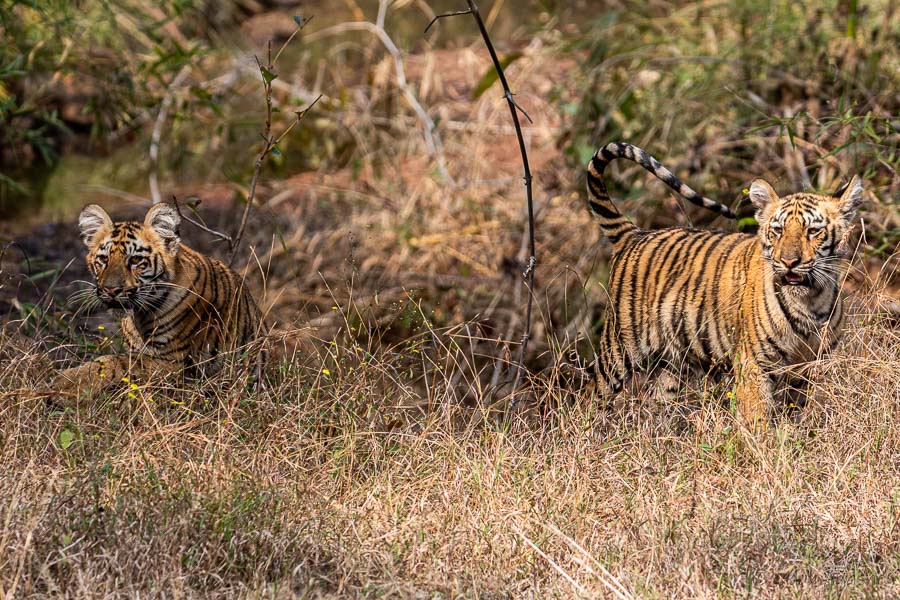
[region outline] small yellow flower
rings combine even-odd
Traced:
[[[742,190],[743,194],[748,195],[750,191],[749,188],[745,188]]]
[[[133,390],[138,390],[139,388],[139,386],[137,384],[133,383],[130,384],[130,389]]]
[[[104,331],[106,326],[100,325],[96,327],[98,331]]]
[[[136,398],[136,395],[132,392],[128,392],[127,397],[132,399]]]
[[[332,305],[331,310],[337,310],[338,307],[337,306],[333,306]]]
[[[154,398],[151,396],[147,398],[147,401],[151,403],[154,402]]]
[[[325,368],[323,368],[321,372],[326,376],[330,376],[331,373],[329,369]]]
[[[730,391],[726,393],[726,397],[729,399],[734,399],[735,397],[735,395],[733,391]]]
[[[125,383],[129,383],[129,378],[126,376],[121,379],[121,381]]]

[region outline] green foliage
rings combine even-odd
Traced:
[[[72,431],[68,429],[63,429],[60,433],[58,437],[58,442],[61,449],[66,450],[71,446],[75,439],[75,435]]]
[[[472,95],[473,99],[477,99],[495,83],[499,79],[499,75],[495,68],[491,65],[482,76],[473,90]],[[523,56],[521,52],[515,52],[505,56],[500,59],[501,68],[505,69],[515,61]]]
[[[24,194],[28,192],[23,170],[33,166],[50,167],[55,163],[63,145],[76,133],[86,133],[98,144],[109,133],[129,126],[142,109],[156,104],[173,76],[182,66],[197,59],[205,47],[182,34],[175,21],[184,29],[193,22],[185,12],[193,8],[193,2],[170,0],[150,4],[129,0],[90,0],[76,3],[59,0],[28,1],[0,0],[0,35],[5,41],[0,47],[0,200],[10,192]]]
[[[782,140],[806,153],[805,174],[815,187],[828,185],[856,170],[876,186],[885,185],[900,166],[896,116],[900,107],[896,93],[900,78],[895,50],[900,42],[900,19],[891,17],[888,2],[873,1],[864,8],[853,1],[796,3],[784,1],[729,0],[721,3],[647,3],[632,1],[609,7],[562,48],[582,64],[578,96],[560,98],[562,111],[572,117],[562,140],[572,162],[582,166],[597,146],[617,138],[642,145],[678,171],[688,167],[691,181],[705,192],[727,198],[739,198],[734,188],[759,175],[777,179],[788,174]],[[820,176],[818,172],[837,159],[841,166]]]

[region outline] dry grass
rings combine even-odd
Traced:
[[[437,173],[417,119],[394,84],[393,59],[375,51],[365,83],[345,82],[352,102],[341,107],[324,98],[315,128],[331,142],[352,144],[351,160],[325,160],[318,170],[268,184],[247,234],[255,251],[245,263],[268,315],[295,354],[272,362],[267,386],[254,390],[235,372],[173,388],[142,381],[131,399],[126,388],[62,412],[30,399],[27,391],[46,381],[62,359],[55,345],[71,344],[66,362],[81,360],[97,351],[99,317],[77,318],[57,294],[46,295],[47,281],[28,282],[7,258],[1,284],[42,307],[21,324],[31,304],[10,302],[0,338],[0,596],[487,597],[895,597],[900,594],[900,328],[877,307],[895,298],[896,257],[883,262],[887,232],[899,218],[890,197],[868,194],[869,228],[850,283],[857,297],[840,350],[811,366],[813,401],[793,420],[785,417],[768,433],[753,438],[738,428],[725,398],[728,383],[688,382],[681,400],[655,403],[642,382],[607,406],[560,385],[562,356],[590,332],[600,306],[607,249],[585,210],[579,172],[566,166],[556,145],[565,123],[555,98],[574,94],[573,58],[561,58],[549,35],[532,41],[507,73],[518,100],[536,122],[526,130],[536,180],[538,215],[538,320],[529,354],[529,401],[510,414],[502,389],[521,329],[526,230],[517,149],[503,100],[490,91],[475,101],[470,95],[489,62],[479,47],[430,52],[405,58],[410,87],[440,124],[447,166],[460,188],[451,188]],[[646,224],[689,223],[695,215],[630,166],[616,176],[631,191],[622,205]],[[746,180],[727,180],[732,192],[747,183],[763,163],[767,173],[783,173],[787,156],[812,162],[819,149],[788,148],[776,128],[752,134],[770,154],[728,155],[730,168],[744,167]],[[225,229],[234,217],[233,186],[217,183],[202,189],[210,225]],[[67,235],[69,224],[21,240],[28,252]],[[67,258],[49,252],[34,259],[33,271],[63,266]],[[186,231],[187,241],[213,254],[222,251],[195,231]],[[851,170],[840,154],[828,162],[834,172]],[[83,276],[76,263],[64,273],[63,283]],[[659,157],[682,167],[697,157]],[[730,138],[703,152],[728,152]],[[317,341],[297,343],[312,325]],[[896,176],[879,190],[896,189]]]
[[[346,348],[332,351],[343,356],[289,364],[271,387],[248,394],[241,381],[224,378],[178,391],[143,387],[133,400],[123,391],[68,412],[55,412],[6,392],[0,417],[0,498],[0,591],[26,596],[185,595],[491,597],[713,597],[720,596],[893,597],[900,592],[900,461],[898,331],[861,314],[839,353],[819,364],[813,400],[798,423],[783,422],[769,434],[753,438],[740,432],[719,395],[695,391],[685,407],[654,405],[641,391],[605,408],[581,395],[573,398],[542,376],[532,382],[538,406],[505,424],[485,410],[490,398],[476,397],[474,407],[462,404],[447,375],[410,379],[398,368],[400,348],[371,354]],[[46,371],[46,356],[8,337],[4,342],[2,390],[32,386]],[[424,338],[419,347],[432,360],[464,366],[467,354]],[[60,448],[64,430],[74,434],[71,446]]]

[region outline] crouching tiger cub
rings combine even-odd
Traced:
[[[625,143],[611,143],[598,150],[586,168],[590,207],[614,247],[608,286],[609,303],[594,364],[600,392],[619,392],[633,368],[646,366],[650,359],[661,359],[664,377],[670,381],[683,364],[704,368],[730,362],[735,372],[738,407],[744,420],[755,426],[766,427],[775,395],[795,384],[780,368],[815,359],[821,350],[831,348],[838,339],[843,319],[840,288],[848,264],[845,257],[856,211],[863,193],[858,176],[832,195],[797,193],[782,198],[762,179],[753,180],[748,192],[759,224],[758,235],[697,230],[680,227],[657,230],[641,230],[619,212],[610,199],[602,175],[611,160],[624,157],[639,164],[691,202],[733,218],[731,210],[694,192],[642,149]]]
[[[168,373],[212,362],[220,352],[241,348],[255,340],[260,334],[261,317],[259,308],[239,275],[217,260],[205,256],[180,243],[179,231],[180,215],[171,205],[160,203],[150,207],[143,222],[114,222],[102,208],[96,205],[86,206],[78,217],[82,238],[88,249],[86,261],[95,282],[96,298],[108,308],[125,310],[120,327],[131,356],[106,356],[60,373],[53,385],[54,391],[72,394],[88,389],[97,390],[120,381],[128,373]]]

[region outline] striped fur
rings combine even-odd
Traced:
[[[608,289],[610,301],[600,335],[595,365],[599,388],[604,393],[618,392],[635,369],[645,369],[658,360],[668,381],[684,367],[707,369],[724,364],[734,367],[739,408],[745,421],[764,426],[773,406],[774,396],[794,385],[789,375],[781,375],[781,368],[812,360],[837,341],[843,320],[840,287],[848,263],[844,258],[862,190],[857,176],[834,196],[800,193],[780,198],[766,181],[754,180],[749,192],[760,225],[758,235],[698,230],[678,227],[652,231],[640,229],[619,212],[610,199],[603,181],[603,170],[613,158],[626,158],[637,162],[691,202],[732,217],[731,210],[693,192],[644,151],[631,145],[612,143],[600,149],[587,166],[589,206],[614,247]]]
[[[121,321],[121,330],[132,356],[107,356],[61,373],[57,390],[73,392],[119,382],[127,373],[178,372],[185,368],[216,368],[219,353],[244,347],[258,338],[261,324],[260,310],[240,276],[219,261],[205,256],[180,243],[179,233],[180,215],[171,205],[155,204],[148,212],[143,222],[114,222],[100,206],[90,205],[82,211],[79,221],[84,241],[88,248],[87,265],[95,279],[96,299],[108,308],[125,310],[126,315]]]

